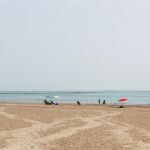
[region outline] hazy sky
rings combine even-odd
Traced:
[[[150,0],[0,0],[0,90],[105,90],[109,89],[128,90],[150,90]]]

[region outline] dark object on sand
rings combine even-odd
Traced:
[[[98,101],[99,105],[100,103],[100,98]]]
[[[124,106],[122,105],[120,106],[118,107],[120,108],[124,108]]]
[[[54,102],[52,101],[49,102],[52,104],[54,104]]]
[[[46,98],[43,102],[47,105],[51,105],[53,103],[46,101]]]
[[[106,101],[104,99],[103,102],[104,106],[106,103]]]
[[[116,108],[126,108],[122,105],[117,105]]]
[[[46,98],[43,102],[47,105],[58,105],[58,103],[54,103],[53,101],[47,101]]]
[[[80,105],[80,101],[77,101],[77,105]]]

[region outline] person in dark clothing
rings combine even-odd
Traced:
[[[100,98],[98,101],[99,105],[100,103]]]
[[[50,103],[53,104],[54,104],[54,101],[51,100]]]
[[[80,101],[77,101],[77,105],[80,105]]]
[[[104,99],[103,102],[104,106],[106,103],[106,101]]]
[[[43,102],[47,105],[51,105],[52,103],[47,101],[46,98]]]

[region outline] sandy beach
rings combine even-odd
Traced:
[[[69,105],[47,106],[42,104],[0,104],[0,149],[3,150],[88,150],[131,150],[150,150],[150,107],[132,106],[121,109],[110,106],[94,105],[87,105],[83,106]]]

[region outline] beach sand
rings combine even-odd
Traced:
[[[127,106],[124,108],[116,108],[113,106],[91,105],[78,106],[74,105],[65,105],[61,104],[57,106],[47,106],[43,104],[0,104],[0,150],[150,150],[150,107],[134,106]]]

